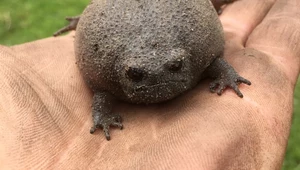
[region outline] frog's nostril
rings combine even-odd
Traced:
[[[169,71],[174,72],[180,71],[182,67],[183,63],[184,62],[180,59],[176,59],[178,60],[171,61],[167,63],[167,68],[168,66]]]
[[[134,81],[141,81],[145,76],[145,71],[139,68],[132,67],[128,67],[126,70],[126,76]]]

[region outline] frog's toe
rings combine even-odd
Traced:
[[[248,80],[244,78],[239,76],[240,77],[237,77],[235,82],[238,83],[243,83],[249,85],[251,85],[251,82]]]
[[[212,93],[216,93],[215,92],[219,95],[221,95],[226,87],[226,85],[221,79],[217,79],[215,80],[211,83],[210,84],[210,90]]]

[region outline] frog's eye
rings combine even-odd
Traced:
[[[183,63],[184,62],[180,59],[177,59],[173,61],[169,61],[167,64],[167,67],[169,71],[174,72],[180,71],[182,67]]]
[[[137,82],[140,81],[144,78],[145,74],[144,70],[143,70],[139,68],[129,67],[127,68],[126,69],[126,76],[132,80]]]

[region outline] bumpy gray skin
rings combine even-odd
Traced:
[[[85,79],[94,91],[104,90],[110,92],[119,99],[129,102],[136,103],[155,103],[164,101],[173,98],[178,95],[196,85],[202,77],[201,75],[217,56],[222,56],[224,45],[223,31],[217,15],[209,0],[191,0],[187,1],[177,0],[125,0],[93,0],[83,13],[77,27],[75,46],[77,62]],[[171,66],[178,64],[183,66],[177,71],[172,71]],[[131,78],[130,74],[136,74],[136,78]],[[140,78],[137,77],[141,74]]]
[[[86,82],[94,92],[93,115],[94,125],[89,132],[93,133],[98,128],[103,128],[106,138],[110,139],[109,126],[117,126],[122,129],[121,116],[112,114],[113,98],[132,103],[157,103],[169,100],[181,94],[194,87],[205,75],[215,79],[210,86],[212,92],[216,91],[219,95],[228,86],[234,89],[241,98],[243,96],[236,85],[243,83],[251,85],[249,81],[239,76],[229,64],[222,58],[224,47],[224,40],[222,27],[215,9],[209,0],[97,0],[93,0],[82,14],[78,23],[75,41],[75,52],[78,65]]]

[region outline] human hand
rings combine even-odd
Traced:
[[[293,92],[300,67],[300,32],[297,25],[297,20],[300,16],[298,11],[300,4],[297,0],[277,0],[269,1],[253,0],[249,1],[241,0],[226,7],[220,17],[224,26],[226,41],[225,57],[230,62],[240,75],[252,81],[252,86],[240,85],[240,89],[245,96],[241,100],[231,89],[226,90],[222,96],[218,96],[209,92],[208,81],[201,82],[199,86],[180,97],[167,103],[145,106],[121,103],[115,106],[115,111],[121,113],[124,119],[124,130],[110,129],[112,140],[107,142],[102,132],[98,131],[93,135],[89,134],[89,130],[92,125],[91,110],[92,94],[84,83],[75,63],[72,35],[47,39],[11,47],[0,47],[0,78],[2,82],[0,86],[0,169],[140,169],[280,169],[287,143],[291,121]]]

